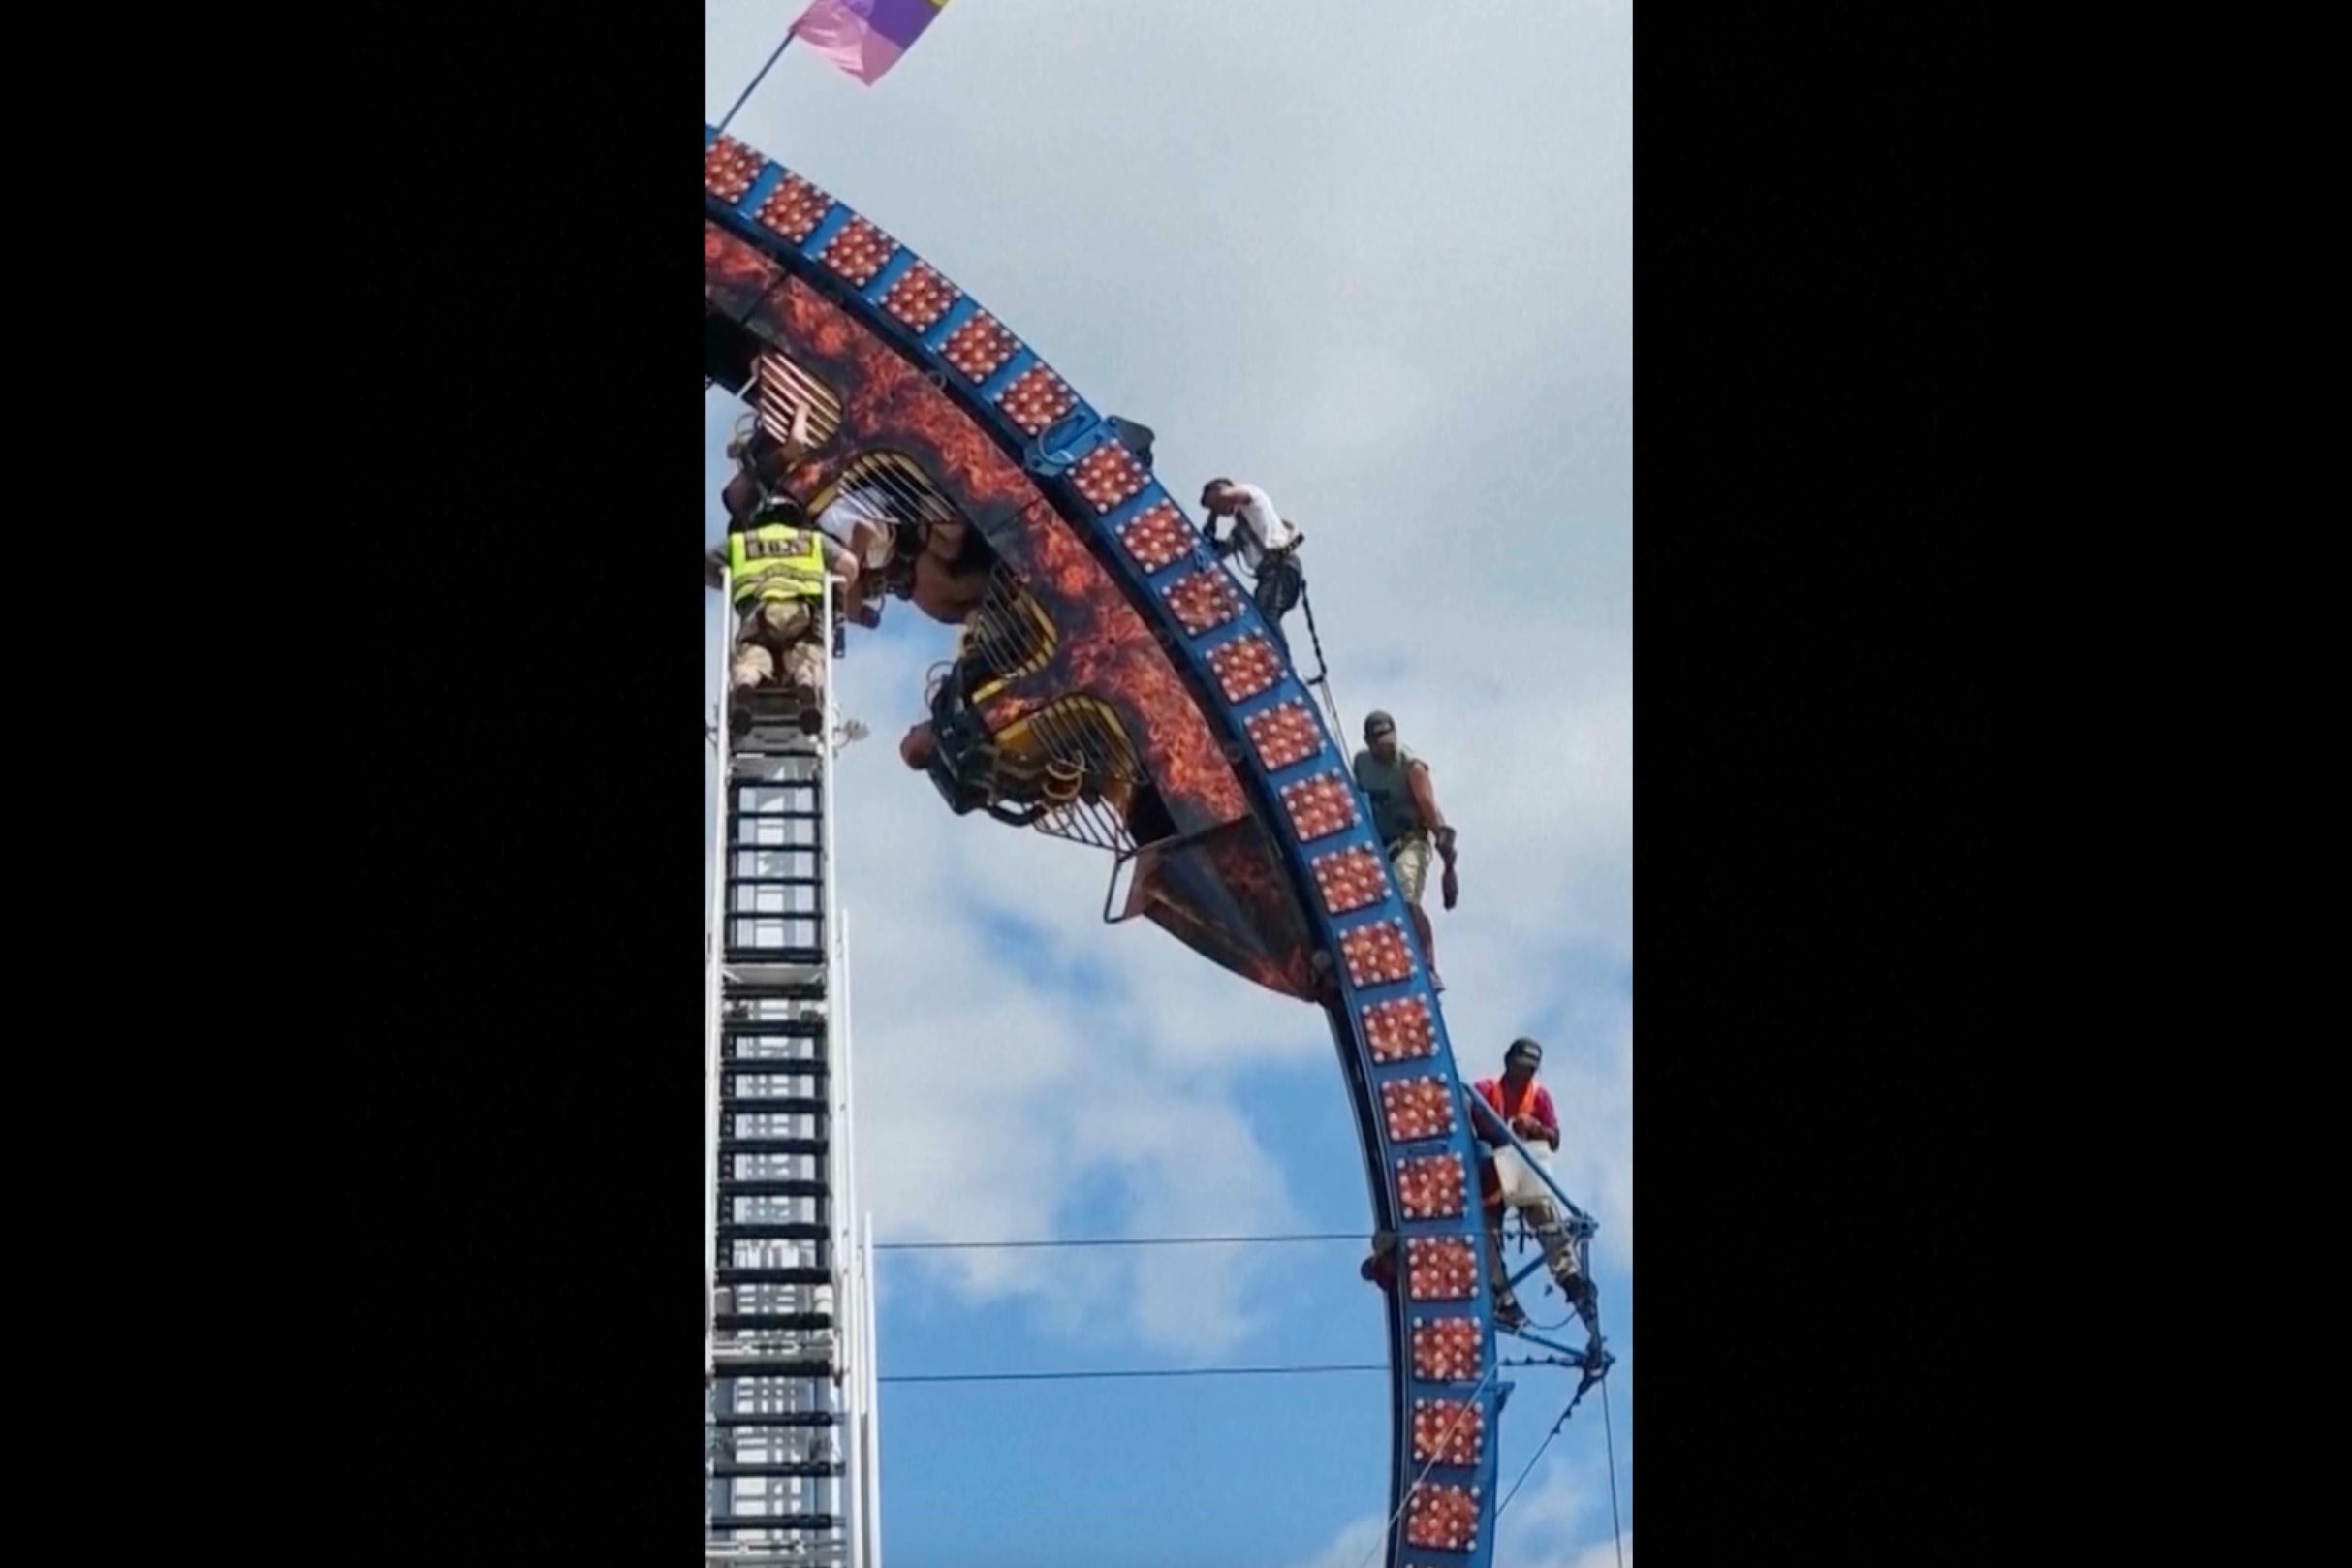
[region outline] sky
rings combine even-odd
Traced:
[[[1466,1076],[1490,1076],[1514,1035],[1538,1037],[1565,1135],[1553,1175],[1601,1223],[1594,1264],[1617,1365],[1610,1380],[1624,1562],[1632,1562],[1631,8],[1623,3],[1358,0],[954,0],[899,66],[870,89],[796,46],[729,129],[852,204],[1007,323],[1095,406],[1154,427],[1156,472],[1184,503],[1214,474],[1260,484],[1303,530],[1311,605],[1351,744],[1368,708],[1392,711],[1460,834],[1460,905],[1432,909],[1449,1031]],[[1214,968],[1147,923],[1103,924],[1107,854],[952,813],[894,749],[954,634],[895,602],[838,668],[843,709],[872,728],[838,763],[838,873],[851,938],[859,1182],[881,1242],[1369,1231],[1361,1150],[1323,1015]],[[1389,1434],[1384,1377],[1333,1375],[881,1388],[883,1549],[892,1568],[1360,1568],[1386,1521]],[[1382,1308],[1352,1240],[1280,1245],[885,1253],[878,1261],[883,1374],[1382,1362]],[[1499,1568],[1596,1568],[1615,1562],[1598,1392],[1552,1443],[1498,1522]],[[802,5],[706,0],[706,119],[717,121]],[[1519,1475],[1574,1390],[1572,1373],[1527,1368],[1502,1424],[1500,1485]],[[706,392],[705,542],[722,536],[723,442],[739,405]],[[1521,1291],[1537,1323],[1567,1316],[1537,1274]],[[1302,613],[1286,625],[1310,662]]]

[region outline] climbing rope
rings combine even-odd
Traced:
[[[1623,1566],[1622,1529],[1618,1512],[1617,1483],[1614,1459],[1614,1430],[1607,1384],[1604,1377],[1602,1386],[1605,1430],[1605,1444],[1609,1469],[1614,1541],[1618,1568]]]
[[[1616,1550],[1620,1568],[1622,1560],[1621,1526],[1618,1520],[1614,1454],[1614,1427],[1610,1415],[1606,1374],[1614,1364],[1614,1358],[1603,1357],[1596,1367],[1589,1364],[1574,1395],[1496,1509],[1495,1520],[1499,1520],[1551,1443],[1566,1426],[1574,1411],[1596,1382],[1601,1385],[1604,1404],[1605,1436],[1610,1469],[1613,1526],[1617,1542]]]
[[[1554,1437],[1563,1429],[1578,1403],[1584,1396],[1585,1389],[1580,1388],[1525,1466],[1512,1488],[1496,1510],[1497,1521]]]
[[[1311,606],[1311,595],[1301,580],[1301,601],[1318,667],[1318,673],[1306,682],[1309,686],[1320,690],[1334,728],[1334,733],[1344,740],[1347,732],[1329,679],[1328,662],[1323,651]]]

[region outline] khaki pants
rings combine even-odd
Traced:
[[[1582,1316],[1589,1310],[1590,1289],[1583,1281],[1571,1238],[1550,1202],[1537,1202],[1521,1207],[1523,1224],[1537,1236],[1551,1275]],[[1497,1304],[1515,1300],[1502,1248],[1503,1206],[1498,1203],[1485,1207],[1486,1252],[1490,1285]]]
[[[1396,841],[1389,849],[1401,896],[1408,904],[1421,905],[1428,868],[1433,855],[1433,844],[1427,832],[1415,832]]]
[[[780,674],[787,684],[805,685],[812,692],[821,691],[824,665],[813,598],[760,600],[740,611],[732,668],[732,684],[737,692],[756,687]]]

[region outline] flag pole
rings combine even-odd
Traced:
[[[717,132],[723,135],[735,116],[741,109],[788,46],[795,33],[788,27],[783,39],[718,125]]]

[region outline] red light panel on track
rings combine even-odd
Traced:
[[[1387,877],[1382,859],[1362,848],[1351,848],[1318,857],[1311,862],[1320,894],[1328,911],[1333,915],[1346,914],[1380,900],[1387,892]]]
[[[730,204],[737,203],[754,182],[767,161],[758,151],[730,138],[720,137],[706,149],[705,159],[706,191]]]
[[[1043,364],[1035,364],[1020,374],[997,395],[996,400],[1016,424],[1032,436],[1039,434],[1075,405],[1075,396],[1056,374]]]
[[[1098,514],[1108,513],[1140,491],[1147,482],[1147,476],[1138,458],[1114,439],[1097,447],[1071,468],[1072,482]]]
[[[926,264],[918,261],[882,297],[881,304],[894,318],[919,333],[931,328],[960,297],[960,292]]]
[[[1172,612],[1188,631],[1197,636],[1233,621],[1240,612],[1240,597],[1224,572],[1211,568],[1179,580],[1165,590]]]
[[[797,174],[787,176],[763,202],[755,215],[756,221],[796,244],[804,243],[833,204],[830,194]]]
[[[1425,1483],[1413,1495],[1408,1505],[1405,1532],[1407,1542],[1414,1547],[1445,1549],[1459,1552],[1472,1550],[1476,1544],[1477,1490],[1450,1486],[1431,1486]]]
[[[1351,791],[1344,776],[1334,769],[1286,786],[1280,793],[1296,832],[1302,841],[1311,842],[1352,826],[1357,819]]]
[[[1188,555],[1196,535],[1173,503],[1164,500],[1144,511],[1119,528],[1117,537],[1130,555],[1148,572],[1156,572]]]
[[[1416,1399],[1413,1417],[1413,1452],[1415,1464],[1435,1463],[1467,1467],[1478,1465],[1483,1448],[1484,1419],[1481,1409],[1472,1402],[1438,1399]]]
[[[1374,1060],[1383,1064],[1434,1055],[1435,1046],[1427,1004],[1420,997],[1403,997],[1364,1007],[1361,1014]]]
[[[1412,1354],[1415,1376],[1423,1380],[1437,1382],[1478,1382],[1482,1376],[1481,1338],[1478,1321],[1467,1316],[1431,1319],[1415,1325],[1412,1333]]]
[[[1415,1301],[1469,1300],[1479,1287],[1479,1270],[1469,1241],[1448,1238],[1413,1238],[1408,1239],[1408,1292]]]
[[[1261,765],[1270,771],[1281,770],[1317,754],[1322,748],[1322,737],[1309,709],[1298,699],[1288,699],[1244,721],[1246,728],[1259,754]]]
[[[1460,1159],[1454,1155],[1399,1159],[1396,1164],[1399,1203],[1405,1217],[1419,1220],[1458,1217],[1466,1212],[1466,1180]]]
[[[1366,925],[1343,934],[1341,941],[1343,956],[1352,983],[1358,987],[1396,982],[1410,978],[1414,966],[1398,922],[1391,921]]]
[[[1449,1136],[1453,1127],[1453,1096],[1443,1079],[1433,1076],[1417,1079],[1393,1081],[1381,1085],[1381,1096],[1391,1143],[1399,1144]]]
[[[1281,660],[1266,638],[1253,633],[1218,646],[1209,653],[1208,662],[1218,680],[1226,702],[1238,704],[1266,691],[1281,677]]]
[[[863,217],[855,217],[838,231],[820,252],[818,260],[831,270],[855,286],[862,287],[871,281],[897,248],[896,242]]]
[[[961,325],[947,339],[940,350],[950,364],[974,383],[984,381],[1005,363],[1018,349],[1018,340],[986,312],[980,312]]]

